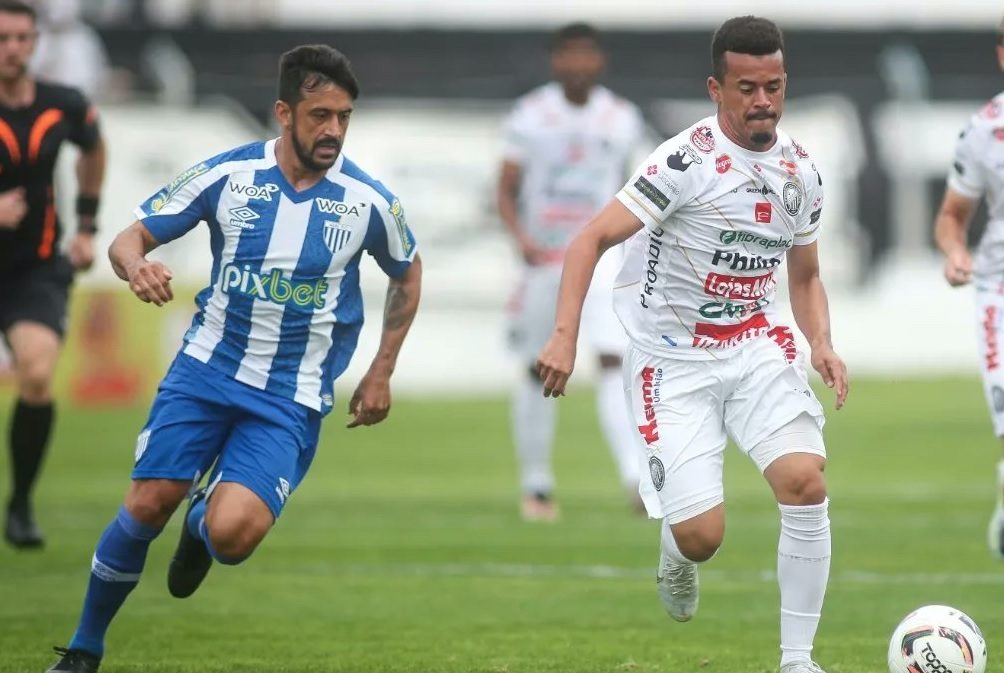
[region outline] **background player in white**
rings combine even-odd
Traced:
[[[811,346],[811,364],[835,391],[840,409],[847,394],[846,368],[831,346],[827,300],[819,275],[816,241],[823,198],[822,181],[804,149],[779,129],[786,83],[782,35],[776,25],[765,19],[749,16],[730,19],[717,30],[712,43],[713,74],[707,88],[719,111],[661,145],[605,208],[572,243],[567,251],[554,331],[538,362],[546,396],[561,396],[573,368],[580,310],[594,265],[605,249],[636,234],[615,291],[618,312],[632,342],[624,369],[632,412],[646,447],[651,478],[642,480],[640,491],[651,516],[663,519],[658,589],[666,609],[678,622],[692,618],[699,602],[696,564],[714,556],[724,536],[723,454],[728,434],[758,466],[775,494],[782,515],[777,569],[781,598],[781,669],[783,673],[820,673],[810,657],[828,577],[831,544],[825,481],[822,408],[810,389],[790,329],[777,324],[770,305],[774,295],[774,271],[786,257],[794,318]]]
[[[559,29],[552,38],[551,65],[555,80],[520,97],[505,124],[505,148],[498,189],[498,208],[502,219],[518,247],[524,264],[517,289],[510,301],[509,343],[527,370],[514,391],[512,425],[521,475],[522,513],[527,520],[553,520],[559,513],[553,499],[554,479],[550,456],[556,420],[556,405],[540,396],[535,360],[548,337],[553,320],[563,257],[569,242],[619,188],[629,171],[645,129],[637,107],[596,83],[606,64],[596,29],[579,22]],[[637,443],[623,401],[623,385],[620,369],[626,339],[612,309],[612,285],[623,254],[619,248],[606,254],[599,263],[583,314],[586,337],[599,358],[597,405],[600,425],[616,461],[623,486],[636,506],[639,462]]]
[[[1000,353],[1004,319],[1004,167],[1004,93],[1000,93],[978,112],[959,136],[954,160],[941,206],[935,222],[935,236],[937,244],[945,256],[944,276],[951,286],[974,283],[981,366],[985,394],[991,414],[994,431],[1004,447],[1004,373],[1002,369]],[[997,467],[998,500],[988,528],[988,542],[993,553],[1004,558],[1004,458]],[[987,201],[989,219],[974,259],[967,247],[967,227],[982,197]],[[1001,23],[996,53],[1000,67],[1004,71],[1004,22]]]

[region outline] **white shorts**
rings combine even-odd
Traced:
[[[825,456],[821,432],[824,422],[823,410],[810,387],[799,353],[790,362],[783,349],[767,335],[751,340],[732,357],[715,360],[676,360],[650,355],[632,347],[625,362],[624,373],[630,411],[641,436],[644,449],[642,472],[651,476],[640,480],[639,492],[650,516],[678,524],[724,502],[723,475],[724,451],[729,435],[762,472],[781,455],[805,452]],[[776,443],[765,441],[804,413],[809,420],[805,441]],[[804,424],[795,424],[796,429],[804,430]]]
[[[562,270],[560,265],[525,266],[518,285],[508,305],[508,342],[512,351],[529,364],[534,363],[552,333]],[[583,308],[580,332],[592,350],[598,354],[622,355],[627,345],[626,335],[613,309],[613,285],[622,260],[622,246],[618,246],[606,252],[598,262]]]
[[[1001,356],[1001,349],[1004,344],[1004,334],[1001,329],[1004,324],[1004,294],[996,291],[990,291],[977,288],[975,294],[976,312],[980,365],[985,395],[990,412],[995,434],[999,437],[1004,437],[1004,363]]]

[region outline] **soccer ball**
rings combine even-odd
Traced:
[[[986,646],[981,631],[971,619],[961,611],[947,606],[929,605],[917,609],[903,619],[893,633],[888,649],[888,664],[890,673],[984,673],[987,662]]]

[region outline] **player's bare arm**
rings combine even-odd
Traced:
[[[16,229],[23,219],[27,212],[27,204],[25,200],[24,187],[17,187],[0,193],[0,229]]]
[[[831,339],[828,302],[824,287],[819,275],[818,249],[817,242],[806,245],[795,246],[788,252],[787,261],[791,307],[796,323],[810,344],[812,366],[818,371],[826,385],[836,392],[836,409],[843,407],[848,391],[848,381],[846,365],[834,351]]]
[[[78,213],[77,232],[70,242],[68,250],[69,259],[76,270],[85,270],[91,267],[95,258],[93,239],[97,229],[95,212],[103,183],[106,163],[106,150],[103,140],[99,139],[93,147],[86,151],[81,152],[76,165],[78,188]]]
[[[380,345],[367,373],[360,382],[350,401],[349,414],[354,417],[346,426],[350,428],[379,423],[387,417],[391,404],[390,381],[401,347],[413,321],[419,304],[421,289],[422,265],[420,256],[416,254],[408,269],[399,277],[390,279],[385,302],[383,325]]]
[[[527,235],[519,222],[517,201],[522,177],[522,169],[518,163],[511,161],[504,161],[501,168],[497,191],[497,204],[500,217],[507,230],[515,242],[525,262],[531,266],[541,263],[545,254]]]
[[[643,223],[619,201],[614,199],[587,225],[573,241],[566,252],[558,300],[554,330],[550,339],[538,358],[537,364],[538,374],[544,383],[544,397],[557,397],[564,394],[566,383],[573,369],[582,308],[597,262],[607,249],[628,239],[642,228]]]
[[[968,227],[978,202],[951,189],[947,188],[935,222],[935,238],[938,246],[945,256],[944,276],[950,285],[959,286],[970,283],[972,275],[972,261],[966,239]]]
[[[170,281],[174,274],[162,262],[147,260],[146,255],[160,244],[140,221],[136,221],[116,236],[109,248],[108,254],[114,271],[119,278],[128,282],[131,291],[142,301],[162,306],[173,299]]]

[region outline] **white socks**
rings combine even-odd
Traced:
[[[622,484],[626,490],[632,491],[637,490],[639,479],[639,463],[641,456],[637,443],[639,439],[637,431],[628,412],[625,394],[624,376],[620,367],[609,367],[600,369],[596,393],[598,417],[604,436],[616,462]]]
[[[829,573],[831,550],[831,541],[827,500],[820,504],[805,506],[779,505],[781,516],[781,529],[778,551],[777,574],[781,597],[781,666],[792,661],[809,661],[816,629],[818,625]]]
[[[551,463],[551,450],[557,417],[556,400],[543,397],[543,388],[540,381],[525,375],[518,384],[514,392],[512,410],[512,429],[519,464],[521,489],[524,494],[542,493],[550,494],[554,487],[554,478]]]
[[[664,555],[672,561],[679,564],[694,564],[695,562],[687,558],[683,555],[676,542],[672,532],[670,524],[667,518],[663,518],[661,522],[661,550]]]

